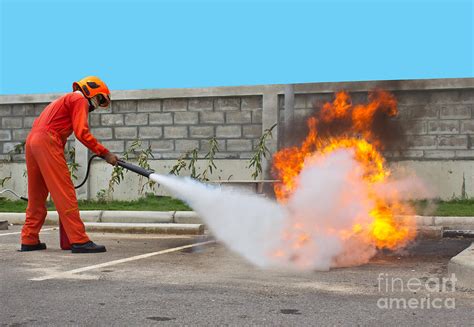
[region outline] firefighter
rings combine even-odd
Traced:
[[[90,76],[73,83],[73,92],[64,95],[49,104],[35,121],[26,141],[26,161],[28,180],[28,205],[26,211],[26,218],[21,235],[21,251],[46,250],[46,244],[39,241],[39,233],[47,215],[46,204],[48,193],[50,193],[59,215],[61,238],[61,249],[70,250],[74,253],[89,253],[106,252],[105,246],[96,244],[90,240],[85,231],[85,227],[80,217],[77,199],[64,154],[64,148],[68,137],[74,132],[77,139],[95,153],[104,158],[110,165],[116,165],[118,157],[100,144],[90,132],[88,124],[88,113],[100,108],[107,108],[111,102],[109,89],[102,80],[94,76]]]

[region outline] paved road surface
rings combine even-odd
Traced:
[[[449,288],[442,292],[427,291],[425,287],[415,293],[406,289],[409,278],[417,278],[422,284],[447,275],[448,259],[470,245],[470,240],[445,239],[438,241],[422,241],[401,254],[386,253],[378,255],[367,265],[321,272],[300,273],[277,270],[261,270],[251,266],[219,244],[214,243],[164,253],[160,251],[209,240],[202,237],[170,237],[149,235],[91,234],[94,240],[107,246],[109,253],[93,255],[75,255],[58,249],[58,230],[46,230],[41,237],[50,246],[47,251],[24,253],[17,252],[19,234],[19,227],[0,232],[0,326],[46,325],[203,325],[284,325],[291,326],[314,325],[444,325],[472,325],[474,318],[474,293],[466,291],[451,292]],[[422,297],[443,307],[418,309],[380,309],[386,298],[407,301],[413,298],[420,307]],[[385,292],[385,281],[393,282],[396,278],[402,278],[393,291]],[[97,265],[121,259],[125,260],[103,266]],[[155,254],[145,258],[136,257],[151,252]],[[82,273],[67,273],[82,268]],[[448,308],[454,303],[455,309]]]

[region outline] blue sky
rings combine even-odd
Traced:
[[[91,1],[1,0],[1,67],[0,94],[44,93],[69,91],[73,81],[87,75],[96,75],[104,79],[112,90],[138,89],[342,81],[463,77],[474,77],[473,26],[473,1],[469,0],[329,1],[275,1],[265,0],[243,1],[153,1],[149,0]]]

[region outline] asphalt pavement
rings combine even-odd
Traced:
[[[101,254],[73,254],[59,249],[58,230],[47,226],[40,239],[48,244],[48,250],[28,253],[18,253],[20,226],[14,226],[7,231],[0,231],[0,326],[47,325],[66,326],[71,325],[108,326],[153,325],[260,325],[264,326],[343,325],[382,325],[387,326],[424,325],[444,325],[471,326],[474,319],[474,293],[460,289],[453,291],[449,282],[446,289],[427,288],[442,277],[448,277],[447,266],[449,259],[469,246],[472,240],[456,239],[424,240],[399,253],[384,252],[379,254],[367,264],[357,267],[333,269],[328,272],[299,272],[280,270],[263,270],[252,266],[220,244],[212,242],[211,236],[174,236],[90,233],[93,240],[107,246],[109,252]],[[408,284],[414,285],[418,282],[424,286],[415,291]],[[411,307],[403,307],[403,301],[411,303]],[[387,288],[393,281],[396,287]],[[390,308],[385,307],[386,302],[392,304]]]

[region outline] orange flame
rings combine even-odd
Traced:
[[[413,217],[408,217],[401,219],[395,216],[400,213],[409,213],[413,211],[399,200],[395,191],[389,200],[382,198],[375,190],[376,186],[386,183],[390,175],[384,158],[381,153],[384,148],[384,144],[378,137],[373,128],[375,120],[382,115],[386,117],[395,117],[398,113],[396,99],[391,93],[379,90],[369,93],[369,103],[353,105],[348,92],[337,92],[333,102],[324,104],[322,108],[306,121],[310,130],[301,145],[283,149],[275,154],[273,160],[273,171],[281,183],[275,185],[274,189],[277,199],[281,202],[285,203],[289,197],[298,187],[297,183],[298,177],[305,165],[305,159],[311,157],[316,153],[328,154],[339,149],[352,149],[355,159],[363,168],[363,179],[369,191],[370,201],[375,204],[368,214],[369,218],[356,223],[350,230],[338,231],[343,239],[355,236],[363,239],[365,243],[373,245],[377,248],[395,249],[405,245],[416,236]],[[293,236],[296,248],[308,240],[308,236],[300,231],[294,230],[297,235]],[[326,128],[326,132],[321,134],[320,127]],[[338,131],[332,134],[331,126]]]

